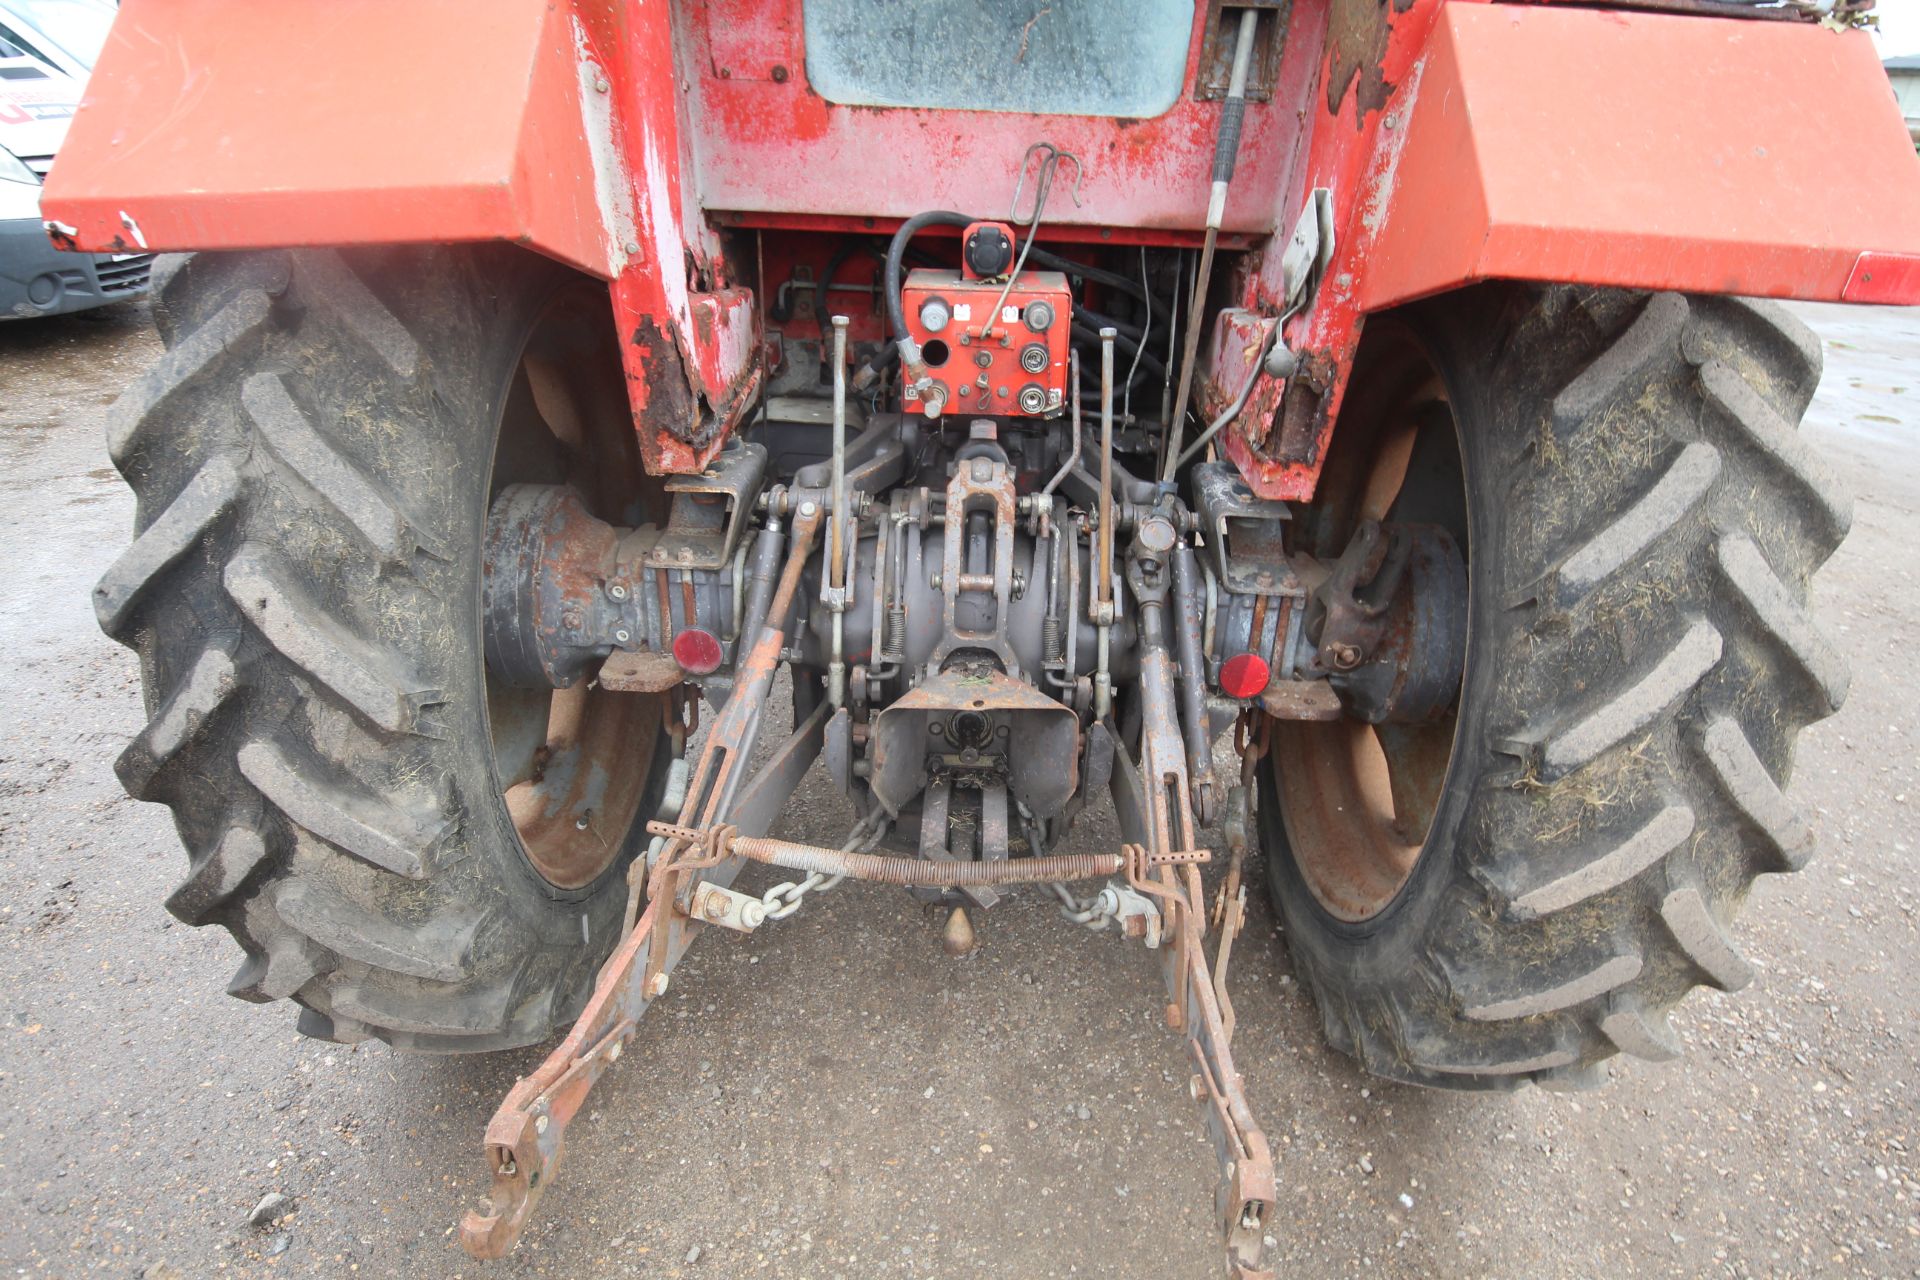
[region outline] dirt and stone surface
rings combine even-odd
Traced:
[[[128,538],[133,502],[104,455],[104,407],[160,350],[144,307],[0,328],[0,834],[0,1266],[6,1275],[468,1277],[1217,1277],[1211,1206],[1215,1169],[1186,1090],[1184,1046],[1160,1025],[1159,973],[1149,953],[1067,925],[1035,893],[1012,899],[979,921],[980,951],[963,961],[941,955],[937,922],[897,890],[848,884],[758,935],[703,940],[570,1133],[568,1162],[515,1256],[485,1265],[460,1254],[450,1227],[484,1187],[479,1134],[497,1099],[542,1049],[477,1060],[403,1057],[375,1043],[348,1048],[300,1039],[290,1006],[253,1007],[220,994],[240,955],[224,933],[180,926],[160,905],[186,864],[165,811],[124,797],[110,763],[142,721],[135,659],[96,631],[87,591]],[[1235,954],[1236,1052],[1275,1150],[1282,1192],[1275,1234],[1282,1275],[1920,1275],[1920,951],[1916,951],[1920,587],[1920,312],[1802,308],[1827,343],[1827,375],[1807,429],[1858,494],[1854,532],[1819,578],[1826,621],[1855,664],[1851,701],[1803,739],[1793,793],[1817,822],[1824,852],[1801,876],[1761,881],[1737,932],[1760,977],[1738,997],[1697,992],[1674,1017],[1686,1060],[1666,1067],[1618,1060],[1609,1088],[1588,1094],[1446,1095],[1381,1084],[1325,1048],[1262,894]],[[848,822],[844,803],[816,776],[778,834],[834,843]],[[1104,818],[1076,833],[1075,849],[1109,848],[1118,837]]]

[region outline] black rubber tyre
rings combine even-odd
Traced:
[[[1455,448],[1413,463],[1400,502],[1464,489],[1470,607],[1467,666],[1447,763],[1398,892],[1371,914],[1331,912],[1303,873],[1303,832],[1332,830],[1274,775],[1315,769],[1313,727],[1278,724],[1260,812],[1269,877],[1297,966],[1316,997],[1329,1040],[1377,1075],[1425,1085],[1477,1088],[1595,1083],[1603,1060],[1620,1051],[1660,1061],[1680,1052],[1666,1013],[1696,984],[1736,990],[1752,976],[1728,929],[1756,875],[1797,870],[1811,854],[1812,832],[1784,794],[1797,732],[1841,705],[1848,671],[1807,613],[1810,576],[1846,534],[1851,506],[1795,432],[1821,374],[1819,341],[1779,307],[1733,299],[1530,286],[1490,286],[1436,300],[1371,325],[1317,503],[1300,527],[1307,546],[1338,551],[1351,531],[1342,494],[1366,482],[1367,404],[1416,359],[1425,361],[1428,405],[1448,408]]]
[[[620,926],[626,867],[658,802],[668,755],[652,703],[629,754],[642,820],[607,832],[607,861],[566,889],[536,871],[502,798],[479,630],[482,532],[491,493],[507,480],[568,480],[566,459],[543,455],[524,426],[530,394],[521,367],[532,335],[567,307],[612,329],[604,290],[522,250],[494,247],[215,255],[161,262],[155,312],[167,353],[111,410],[108,447],[138,499],[137,537],[94,591],[102,628],[139,652],[150,722],[116,764],[130,795],[170,806],[192,867],[166,905],[186,923],[225,925],[247,953],[229,991],[250,1001],[296,999],[303,1033],[346,1042],[376,1036],[406,1049],[486,1051],[538,1041],[573,1017]],[[581,319],[562,337],[599,390],[572,402],[592,422],[570,428],[606,445],[602,507],[633,493],[640,470],[612,335],[588,335]]]

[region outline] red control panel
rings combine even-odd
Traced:
[[[927,388],[905,390],[905,410],[936,418],[944,413],[1045,418],[1061,412],[1067,403],[1072,300],[1067,278],[1059,272],[1023,270],[1008,290],[1004,277],[980,279],[955,270],[923,269],[910,271],[902,290],[902,305],[909,333],[919,347],[931,382]]]

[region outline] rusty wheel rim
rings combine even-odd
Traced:
[[[1359,926],[1382,915],[1401,895],[1424,857],[1453,759],[1458,705],[1427,725],[1373,725],[1350,717],[1331,722],[1275,721],[1270,757],[1290,852],[1302,880],[1318,906],[1336,921]],[[1379,354],[1359,404],[1358,430],[1345,441],[1345,457],[1330,457],[1320,490],[1328,497],[1315,523],[1317,554],[1336,555],[1358,520],[1396,515],[1403,495],[1444,481],[1456,490],[1458,527],[1466,529],[1466,494],[1456,475],[1438,480],[1421,462],[1436,451],[1424,432],[1441,432],[1458,455],[1458,438],[1445,387],[1423,352],[1408,338],[1400,338]],[[1429,508],[1436,496],[1430,486],[1420,500]]]
[[[487,674],[486,703],[495,777],[525,860],[552,888],[580,890],[598,880],[629,846],[642,815],[663,716],[664,696],[611,692],[589,679],[563,690],[508,687]],[[530,334],[505,396],[488,498],[513,483],[566,483],[603,519],[624,524],[623,503],[640,468],[616,350],[607,339],[604,292],[570,288],[556,296]]]

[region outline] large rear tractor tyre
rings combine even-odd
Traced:
[[[601,517],[631,524],[643,483],[605,291],[521,250],[493,247],[204,255],[162,262],[155,312],[167,353],[112,409],[108,446],[138,500],[135,541],[98,583],[94,600],[103,629],[139,653],[150,721],[116,764],[129,794],[171,807],[191,868],[166,905],[182,921],[227,927],[247,954],[229,989],[242,999],[298,1001],[303,1033],[344,1042],[375,1036],[410,1050],[481,1051],[533,1043],[573,1018],[620,927],[628,864],[660,799],[667,760],[660,700],[578,687],[562,692],[500,688],[486,674],[480,629],[483,537],[490,498],[508,483],[573,484]]]
[[[1617,1051],[1659,1061],[1680,1053],[1666,1014],[1696,984],[1736,990],[1752,977],[1729,927],[1757,875],[1798,869],[1814,844],[1810,829],[1783,792],[1799,730],[1839,708],[1847,667],[1808,615],[1809,578],[1847,532],[1851,506],[1795,431],[1821,373],[1818,340],[1778,307],[1733,299],[1503,285],[1449,296],[1370,325],[1316,503],[1298,529],[1304,550],[1337,556],[1361,516],[1444,525],[1467,558],[1467,657],[1457,705],[1422,726],[1275,722],[1260,811],[1270,879],[1297,966],[1316,997],[1329,1040],[1377,1075],[1426,1085],[1478,1088],[1592,1083]]]

